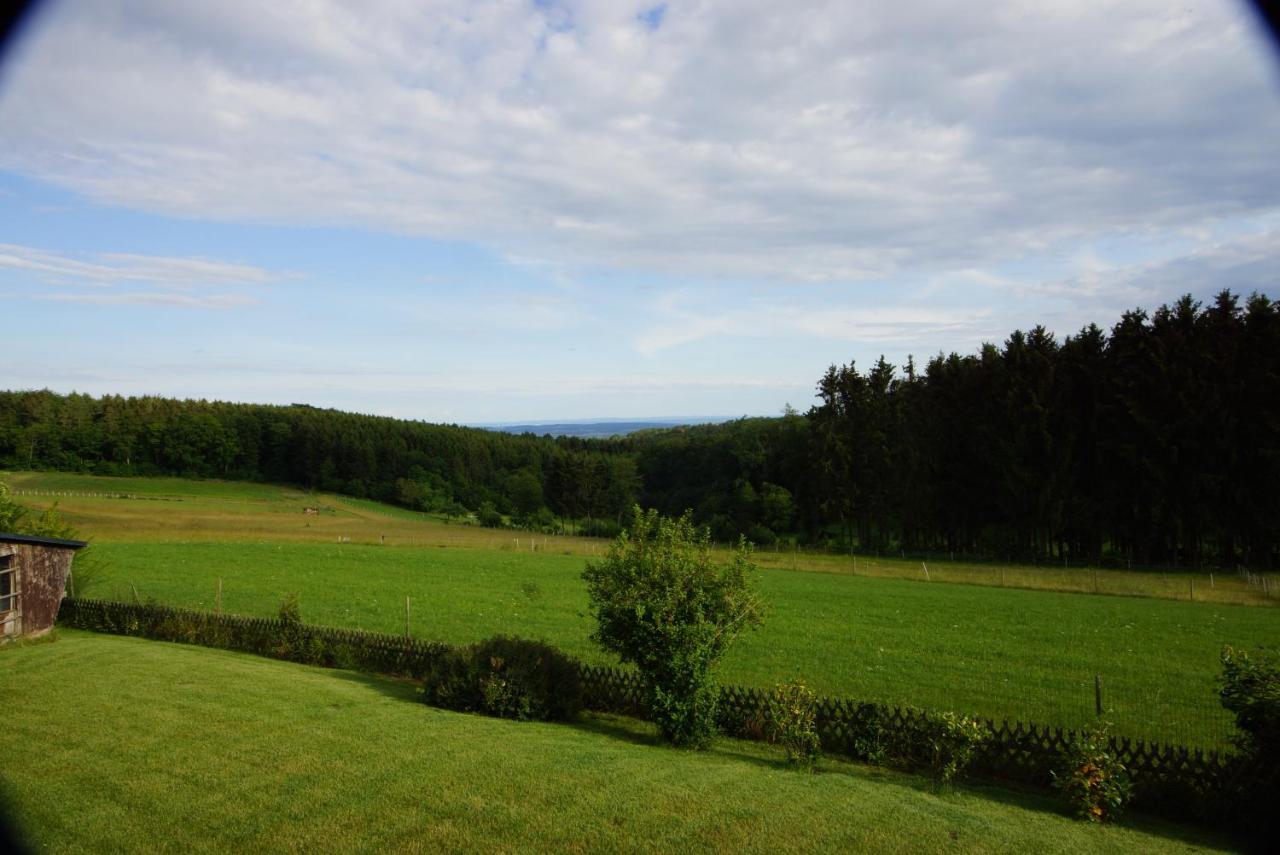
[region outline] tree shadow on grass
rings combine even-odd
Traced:
[[[665,744],[652,725],[637,720],[611,714],[584,712],[571,726],[578,730],[612,738],[632,744],[657,747],[663,747]]]
[[[880,784],[944,798],[951,795],[975,797],[1025,811],[1070,818],[1069,812],[1053,795],[1032,787],[1014,783],[971,779],[960,782],[951,788],[938,789],[928,776],[897,768],[863,764],[835,755],[826,755],[813,772],[817,775],[850,775]],[[1165,819],[1143,813],[1127,813],[1117,822],[1117,826],[1179,843],[1236,851],[1246,842],[1240,835]],[[675,751],[683,750],[667,746],[652,724],[613,714],[586,713],[572,726],[579,730],[632,744]],[[798,770],[792,770],[780,753],[776,757],[759,743],[719,736],[705,753],[710,758],[723,758],[773,770],[790,770],[797,774],[805,774]]]
[[[572,726],[579,730],[637,745],[652,747],[657,750],[664,750],[703,754],[708,757],[730,759],[770,769],[788,769],[788,764],[780,757],[768,757],[758,750],[754,751],[740,740],[724,737],[716,737],[708,749],[698,752],[694,749],[688,749],[672,746],[662,739],[654,725],[635,719],[607,713],[585,713]]]
[[[422,703],[422,694],[419,681],[406,678],[398,678],[353,671],[333,670],[329,672],[334,678],[368,687],[387,697],[400,700]]]
[[[1055,796],[1033,786],[1016,782],[966,779],[950,789],[936,790],[927,777],[909,776],[916,777],[918,782],[911,788],[945,797],[951,793],[962,794],[1026,811],[1054,815],[1076,822],[1085,822],[1074,817],[1066,806]],[[1240,849],[1244,841],[1240,835],[1140,812],[1129,811],[1114,822],[1114,826],[1186,844],[1234,851]]]

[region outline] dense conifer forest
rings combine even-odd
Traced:
[[[808,412],[695,427],[648,431],[609,441],[518,435],[312,408],[26,391],[0,392],[0,466],[13,469],[54,469],[110,475],[174,475],[278,482],[390,501],[412,508],[545,528],[573,520],[579,529],[608,534],[635,501],[673,514],[689,508],[721,541],[744,535],[767,546],[780,535],[867,551],[952,551],[958,554],[1038,560],[1119,561],[1145,565],[1277,566],[1280,533],[1280,305],[1259,294],[1242,299],[1225,291],[1205,306],[1189,296],[1151,312],[1131,310],[1107,332],[1093,324],[1060,340],[1041,326],[968,354],[940,354],[922,364],[832,365],[816,384],[817,402]]]

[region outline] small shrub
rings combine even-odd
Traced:
[[[821,755],[820,740],[816,728],[816,714],[817,696],[800,679],[778,685],[769,696],[767,708],[767,733],[770,741],[783,746],[788,763],[810,770]]]
[[[936,788],[948,787],[961,777],[978,751],[988,738],[988,733],[979,721],[970,717],[950,712],[926,714],[923,721],[923,734],[928,760],[928,768]]]
[[[491,502],[484,502],[477,512],[477,518],[481,526],[489,528],[501,528],[505,526],[505,521],[502,515]]]
[[[302,620],[299,601],[299,595],[295,592],[290,592],[284,596],[278,611],[278,619],[283,622],[287,623],[300,624]]]
[[[438,657],[424,680],[424,698],[427,703],[445,708],[524,720],[568,720],[576,716],[582,707],[582,688],[577,664],[553,647],[542,642],[498,636],[476,644],[455,650]]]
[[[1274,831],[1273,811],[1276,804],[1280,804],[1280,666],[1274,654],[1262,649],[1252,657],[1247,652],[1227,646],[1220,655],[1223,669],[1220,697],[1222,705],[1235,715],[1238,732],[1234,740],[1243,753],[1246,766],[1228,785],[1224,812],[1239,827],[1249,829],[1261,841]],[[1257,851],[1270,851],[1264,843]]]
[[[1132,789],[1125,765],[1111,752],[1106,724],[1083,732],[1080,739],[1064,752],[1060,768],[1053,772],[1054,786],[1062,795],[1076,816],[1091,822],[1106,822],[1118,817],[1131,795]]]
[[[886,708],[879,704],[864,701],[853,707],[851,716],[846,720],[847,734],[847,751],[853,759],[872,764],[882,764],[886,761],[888,752],[887,747],[888,738],[886,722]]]
[[[778,540],[777,536],[773,530],[763,525],[757,524],[750,527],[746,534],[748,541],[758,546],[773,546]]]

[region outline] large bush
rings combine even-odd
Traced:
[[[603,561],[589,563],[583,575],[597,626],[592,639],[635,666],[644,682],[647,705],[664,738],[676,744],[703,748],[714,732],[718,692],[712,681],[713,668],[739,633],[760,622],[761,606],[752,584],[755,567],[749,561],[749,548],[744,541],[723,561],[713,560],[708,532],[694,527],[689,513],[677,519],[663,517],[653,510],[645,512],[635,507],[630,529],[618,536]]]
[[[524,720],[570,720],[582,709],[582,692],[578,665],[551,646],[542,642],[498,636],[440,656],[424,680],[424,698],[427,703],[445,708]]]

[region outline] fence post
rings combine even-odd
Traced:
[[[925,575],[926,581],[930,581],[928,568],[926,563],[922,562],[922,566]]]
[[[136,587],[133,582],[130,582],[132,592],[135,605],[136,604],[140,604],[140,598],[137,591]]]
[[[1096,716],[1103,716],[1102,685],[1101,676],[1095,673],[1094,689],[1095,687],[1095,704]]]

